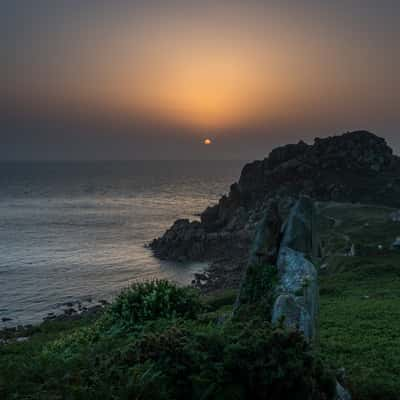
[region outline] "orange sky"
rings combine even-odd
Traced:
[[[199,126],[222,128],[256,118],[275,119],[289,112],[294,103],[301,110],[304,103],[319,101],[323,107],[325,95],[331,96],[331,107],[337,107],[336,98],[339,92],[342,98],[362,91],[364,85],[374,92],[384,89],[386,66],[377,57],[382,50],[358,28],[356,19],[352,30],[345,26],[340,18],[334,28],[334,18],[326,23],[304,9],[273,5],[267,7],[259,2],[246,5],[234,2],[216,2],[214,6],[200,8],[177,2],[174,7],[130,7],[110,15],[97,9],[76,21],[67,15],[60,26],[50,24],[44,32],[38,27],[32,45],[38,48],[38,58],[23,66],[26,73],[21,78],[21,85],[49,96],[72,99],[83,103],[106,105],[112,109],[122,109],[128,113],[143,112],[187,122]],[[394,61],[399,62],[398,54]]]
[[[0,87],[19,98],[20,108],[29,107],[48,114],[77,112],[80,116],[98,114],[122,115],[126,118],[162,121],[168,126],[175,124],[196,132],[212,131],[220,135],[234,135],[247,127],[293,127],[304,133],[312,125],[331,129],[380,127],[389,124],[393,129],[398,120],[400,99],[399,70],[400,13],[399,3],[386,0],[379,2],[349,0],[340,5],[318,0],[229,1],[157,0],[125,2],[121,0],[110,2],[83,0],[78,5],[64,0],[56,2],[41,0],[32,8],[9,1],[3,10],[3,29],[12,40],[2,50],[7,64]]]

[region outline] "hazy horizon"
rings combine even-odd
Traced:
[[[54,160],[217,159],[248,160],[264,158],[275,146],[358,130],[367,130],[385,138],[396,153],[400,153],[400,81],[398,74],[400,67],[400,3],[393,0],[347,0],[339,4],[314,0],[227,1],[157,0],[127,2],[118,0],[112,2],[83,0],[76,4],[63,0],[14,1],[4,0],[0,5],[0,22],[2,63],[0,68],[0,160]],[[214,141],[206,147],[201,143],[208,137]]]
[[[209,156],[204,158],[141,158],[95,158],[93,157],[83,158],[10,158],[0,158],[0,163],[57,163],[111,163],[148,162],[216,162],[214,163],[223,162],[228,162],[243,163],[243,167],[247,163],[257,160],[261,160],[268,157],[269,153],[275,148],[287,144],[294,144],[295,142],[287,142],[279,144],[268,149],[260,156],[250,157],[246,159],[244,158],[209,158]],[[399,156],[400,156],[400,146],[397,148],[387,141],[389,146],[393,149],[393,154]],[[314,141],[305,141],[310,145]],[[326,136],[332,136],[331,134]]]

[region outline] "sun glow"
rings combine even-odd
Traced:
[[[99,93],[96,99],[109,99],[112,104],[127,112],[134,111],[140,114],[190,125],[197,129],[217,129],[237,125],[259,116],[266,109],[270,115],[281,106],[288,83],[283,77],[279,68],[271,60],[266,67],[266,62],[258,61],[244,51],[225,51],[222,43],[212,45],[208,42],[207,46],[202,47],[198,45],[195,50],[183,47],[170,52],[169,57],[160,49],[155,49],[143,67],[134,64],[134,60],[126,60],[122,69],[108,71],[110,79],[98,79],[102,81],[101,91],[108,90],[108,93]]]
[[[150,36],[147,25],[116,25],[114,30],[107,30],[96,33],[96,40],[83,44],[79,53],[80,73],[77,79],[76,67],[67,69],[63,80],[52,85],[48,82],[50,92],[53,86],[56,93],[76,99],[82,109],[89,106],[101,110],[108,110],[110,114],[159,121],[192,128],[196,131],[225,131],[262,120],[270,122],[285,117],[298,93],[303,92],[298,83],[301,73],[308,70],[296,64],[305,58],[296,53],[296,49],[304,49],[299,45],[283,46],[273,33],[264,41],[264,23],[257,28],[239,30],[236,11],[230,16],[231,24],[226,24],[225,9],[222,26],[218,15],[211,21],[196,16],[187,20],[164,15],[149,17],[149,21],[156,21]],[[273,31],[273,23],[268,28]]]
[[[233,62],[227,65],[208,65],[204,64],[178,66],[171,71],[155,86],[148,85],[140,89],[141,99],[134,99],[130,104],[135,103],[135,108],[144,110],[148,114],[155,115],[205,128],[211,128],[226,127],[252,118],[259,113],[261,107],[268,107],[269,110],[273,110],[279,98],[276,80],[268,83],[260,81],[260,74],[253,72],[251,66]]]

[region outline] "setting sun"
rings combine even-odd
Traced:
[[[208,145],[212,144],[212,143],[211,139],[207,138],[206,138],[203,143],[206,145]]]

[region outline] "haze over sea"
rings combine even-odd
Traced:
[[[238,178],[243,162],[234,161],[129,161],[125,162],[48,162],[1,163],[0,171],[0,327],[39,322],[50,313],[61,313],[67,303],[80,301],[84,304],[110,298],[132,281],[159,278],[167,278],[183,284],[190,283],[195,272],[205,268],[202,264],[179,265],[160,261],[144,245],[161,234],[178,218],[193,218],[207,206],[229,190],[229,185]],[[12,318],[6,322],[1,322],[2,318]]]

